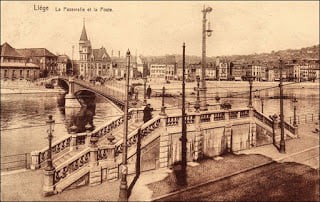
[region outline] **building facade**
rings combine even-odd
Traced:
[[[87,36],[85,25],[83,23],[83,27],[79,42],[79,61],[78,61],[80,78],[89,79],[94,79],[97,77],[112,77],[113,73],[111,59],[106,50],[104,47],[102,47],[98,49],[93,49],[91,45],[91,43]]]
[[[55,55],[45,48],[25,48],[23,49],[16,49],[19,54],[25,57],[26,61],[30,63],[34,63],[40,67],[40,77],[46,77],[50,75],[57,75],[57,56]]]
[[[15,49],[7,43],[4,43],[1,47],[1,60],[0,67],[1,75],[1,79],[5,80],[7,79],[14,80],[18,79],[33,80],[39,78],[40,71],[40,67],[38,65],[28,62],[26,58],[22,55]]]
[[[67,55],[58,55],[57,58],[57,74],[60,75],[64,76],[67,75],[72,75],[72,62]]]

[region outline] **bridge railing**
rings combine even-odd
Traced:
[[[195,117],[200,115],[200,121],[201,123],[222,121],[234,119],[240,119],[249,117],[249,111],[251,111],[247,108],[243,108],[245,109],[235,109],[214,111],[210,111],[200,112],[200,114],[195,112],[188,113],[187,112],[185,122],[186,120],[186,124],[194,124],[195,122]],[[167,126],[172,126],[181,125],[182,123],[182,118],[181,114],[176,114],[168,116],[166,122]]]
[[[74,135],[68,134],[56,141],[52,145],[52,149],[53,159],[54,157],[67,149],[71,149],[71,147],[76,147],[80,145],[90,145],[90,140],[92,136],[101,137],[112,131],[123,123],[123,115],[119,115],[119,117],[116,117],[108,121],[103,125],[97,128],[93,131],[89,133],[79,133]],[[35,151],[31,152],[31,169],[36,169],[40,168],[42,163],[44,163],[47,159],[48,151],[49,147],[45,147],[45,148],[39,151]],[[128,116],[129,121],[142,121],[143,113],[143,108],[133,108],[128,110],[129,118]]]
[[[118,100],[124,100],[124,91],[120,90],[115,90],[115,89],[110,87],[110,86],[101,85],[97,85],[89,82],[78,79],[74,79],[74,82],[85,87],[89,87],[89,88],[93,89],[99,93],[103,95],[108,96],[111,98],[116,98]]]

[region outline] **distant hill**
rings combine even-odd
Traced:
[[[245,55],[235,55],[227,56],[207,57],[207,63],[214,63],[217,57],[221,60],[234,61],[239,61],[248,62],[255,61],[268,62],[278,60],[279,56],[285,60],[305,60],[303,59],[311,60],[309,59],[315,60],[319,60],[319,44],[314,46],[297,49],[289,49],[285,50],[273,51],[269,53],[265,53]],[[178,64],[182,64],[182,55],[167,55],[165,56],[141,56],[142,61],[145,63],[163,63],[167,62],[172,63],[173,57]],[[186,63],[191,64],[200,63],[202,58],[198,56],[194,56],[186,55]]]

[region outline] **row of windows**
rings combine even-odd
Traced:
[[[19,73],[20,78],[24,77],[23,76],[23,70],[19,70],[15,71],[17,70],[12,70],[11,74],[12,76],[12,78],[16,78],[17,74],[18,71]],[[4,70],[4,76],[5,78],[8,77],[8,70]],[[26,77],[29,78],[30,76],[30,71],[32,70],[27,70],[26,73]],[[33,74],[36,75],[36,70],[35,71],[34,69]]]

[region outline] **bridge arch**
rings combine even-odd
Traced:
[[[69,103],[77,102],[79,102],[75,100],[77,99],[75,95],[77,95],[82,91],[87,91],[101,96],[105,99],[114,104],[114,106],[123,111],[124,109],[124,101],[120,99],[107,94],[100,89],[96,89],[89,84],[86,84],[85,81],[76,79],[71,77],[69,78],[58,76],[60,77],[51,78],[51,80],[57,79],[61,81],[61,84],[65,86],[65,90],[66,89],[68,85],[68,93],[65,98],[66,98],[66,102],[68,100],[72,101]]]

